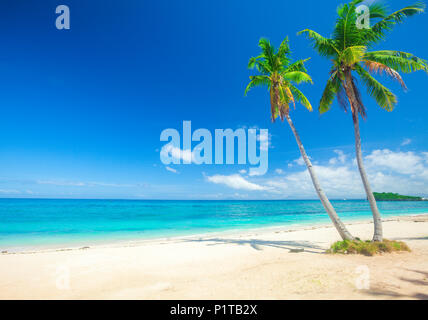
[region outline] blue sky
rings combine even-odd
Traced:
[[[243,94],[250,72],[246,68],[249,57],[259,53],[257,44],[260,37],[267,37],[277,46],[288,34],[295,58],[312,57],[307,66],[315,84],[300,87],[316,107],[328,77],[329,61],[316,55],[305,38],[295,33],[309,27],[328,37],[334,24],[337,1],[331,1],[237,1],[233,0],[207,1],[23,1],[3,0],[0,5],[0,36],[2,43],[0,54],[0,109],[0,197],[176,199],[312,199],[315,195],[304,167],[299,160],[299,151],[287,123],[270,123],[268,94],[265,89],[255,89],[245,98]],[[383,111],[364,93],[363,98],[368,109],[368,120],[360,124],[368,172],[375,190],[428,195],[427,100],[428,75],[421,72],[403,76],[409,91],[404,93],[398,84],[382,79],[398,96],[399,104],[391,114]],[[184,120],[191,120],[193,129],[240,128],[268,128],[271,135],[269,153],[269,172],[263,176],[247,176],[248,167],[243,165],[171,165],[169,171],[160,160],[159,153],[164,143],[159,140],[160,132],[167,128],[181,129]],[[308,153],[314,162],[322,184],[331,198],[364,198],[364,193],[354,164],[354,140],[351,116],[338,109],[336,102],[331,111],[323,116],[299,106],[291,113]],[[383,49],[400,49],[428,59],[427,40],[428,19],[425,14],[411,18],[391,32],[389,40],[377,46]],[[60,4],[69,5],[71,13],[71,30],[55,29],[55,7]],[[392,9],[399,9],[412,1],[388,1]]]

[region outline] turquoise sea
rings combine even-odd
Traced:
[[[296,201],[184,201],[94,200],[22,199],[0,199],[0,250],[46,246],[75,245],[86,245],[95,243],[188,235],[237,229],[243,229],[273,226],[293,226],[305,224],[317,224],[328,223],[329,219],[319,201]],[[371,219],[371,214],[368,202],[363,200],[332,201],[340,217],[345,221]],[[428,213],[428,201],[420,202],[377,202],[383,217]]]

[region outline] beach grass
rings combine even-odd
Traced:
[[[390,240],[385,239],[380,242],[365,241],[359,240],[346,240],[334,242],[331,246],[327,251],[328,253],[337,254],[360,254],[368,256],[372,256],[383,253],[400,252],[406,251],[409,252],[411,251],[407,244],[400,241]]]

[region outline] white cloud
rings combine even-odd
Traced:
[[[347,158],[343,151],[339,150],[334,150],[334,151],[337,155],[336,157],[332,158],[329,160],[329,164],[334,165],[339,163],[344,164],[346,162]]]
[[[263,176],[266,172],[267,171],[263,168],[251,168],[251,169],[248,174],[250,176]]]
[[[373,168],[386,169],[402,174],[416,174],[422,172],[424,169],[423,157],[418,155],[413,152],[394,152],[385,148],[384,150],[375,150],[369,155],[365,157],[367,162],[366,164],[368,168]]]
[[[422,152],[422,156],[424,160],[425,164],[428,164],[428,152]]]
[[[289,163],[288,164],[288,168],[291,168],[295,166],[295,165],[300,166],[306,165],[305,164],[305,163],[302,157],[298,157],[300,158],[293,160]]]
[[[346,196],[342,195],[345,189],[348,198],[351,194],[356,197],[360,197],[363,195],[361,182],[359,179],[358,173],[354,170],[346,166],[327,166],[315,165],[314,168],[316,174],[324,191],[328,193],[329,196],[339,197],[341,198]],[[308,171],[306,169],[295,173],[293,173],[286,176],[286,180],[290,188],[289,192],[293,193],[294,196],[304,196],[302,197],[316,196],[316,194]]]
[[[142,185],[136,184],[124,184],[116,183],[94,182],[83,182],[77,181],[49,180],[38,180],[37,179],[36,184],[43,185],[50,185],[68,187],[111,187],[118,188],[127,187],[127,188],[140,186]]]
[[[101,187],[108,187],[121,188],[125,187],[126,188],[133,187],[137,187],[142,185],[136,184],[129,184],[113,183],[95,182],[87,182],[86,185],[90,187],[98,186]]]
[[[365,165],[373,191],[384,192],[397,192],[402,194],[417,195],[428,195],[428,153],[424,152],[419,153],[409,152],[396,152],[386,149],[384,150],[374,150],[364,158]],[[330,198],[365,198],[365,194],[355,159],[339,150],[335,150],[337,156],[329,160],[326,165],[315,165],[314,168],[323,189]],[[305,168],[299,171],[290,173],[264,182],[264,184],[274,187],[277,191],[280,190],[284,196],[300,198],[315,198],[316,194],[311,181],[310,176]]]
[[[232,197],[236,199],[246,199],[250,196],[248,194],[244,194],[234,193]]]
[[[38,180],[37,183],[38,184],[52,185],[59,186],[75,186],[79,187],[86,186],[86,183],[82,182],[64,181],[43,180]]]
[[[178,174],[179,172],[177,170],[168,166],[164,167],[167,169],[165,170]]]
[[[161,157],[167,158],[170,156],[174,158],[175,159],[182,160],[189,163],[193,161],[195,159],[194,155],[190,149],[183,150],[170,144],[166,144],[160,151]]]
[[[408,138],[406,138],[406,140],[405,138],[401,144],[401,146],[405,146],[411,144],[412,140]]]
[[[273,148],[271,141],[272,137],[272,136],[269,132],[268,135],[264,135],[258,134],[257,137],[257,141],[261,142],[260,143],[260,150],[265,151],[269,149],[269,148]]]
[[[428,192],[428,152],[404,152],[385,150],[375,150],[365,156],[364,161],[366,169],[373,191],[380,192],[396,192],[401,194],[427,196]],[[306,167],[294,167],[290,169],[276,169],[275,171],[278,175],[272,178],[259,178],[256,183],[239,175],[224,176],[218,175],[206,178],[211,182],[221,184],[231,188],[265,192],[260,194],[267,198],[300,198],[315,199],[317,196]],[[353,198],[362,198],[366,197],[356,162],[353,154],[346,154],[339,150],[335,150],[336,157],[330,159],[324,164],[315,164],[314,168],[323,189],[331,199]],[[302,163],[301,158],[293,161],[293,163]]]
[[[247,170],[243,169],[238,172],[241,174],[246,174],[247,172]]]
[[[220,175],[208,176],[206,177],[208,181],[217,184],[223,184],[231,188],[241,190],[259,191],[268,189],[267,187],[263,186],[250,182],[238,174],[233,174],[235,175],[231,175],[227,176],[225,175]]]
[[[13,189],[0,189],[0,194],[20,194],[21,192],[17,190]]]

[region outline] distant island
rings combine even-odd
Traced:
[[[374,196],[377,201],[424,201],[425,199],[421,197],[409,196],[402,195],[395,193],[380,193],[374,192],[373,194]]]

